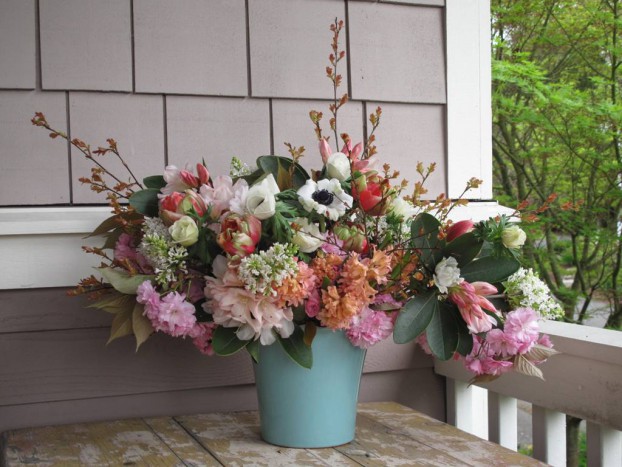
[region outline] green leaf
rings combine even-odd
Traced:
[[[88,234],[85,238],[101,235],[111,231],[120,226],[117,221],[118,215],[114,215],[102,221],[89,235]]]
[[[508,257],[503,257],[487,256],[471,262],[461,269],[461,276],[468,282],[482,281],[492,283],[500,282],[506,279],[520,268],[520,264],[516,259]]]
[[[96,268],[108,282],[112,285],[115,290],[124,294],[135,295],[137,287],[143,282],[147,280],[151,280],[154,276],[146,275],[138,275],[130,276],[124,271],[108,267]]]
[[[304,368],[310,369],[312,366],[313,360],[311,347],[307,346],[304,341],[304,333],[300,327],[296,326],[292,335],[287,338],[278,337],[280,343],[285,351],[292,360]]]
[[[118,338],[131,334],[133,331],[132,322],[133,310],[133,306],[131,309],[125,310],[116,314],[111,325],[110,336],[107,344]]]
[[[281,190],[292,188],[296,190],[303,186],[310,177],[304,168],[298,164],[295,165],[293,176],[292,185],[290,186],[282,186],[278,179],[283,178],[283,171],[288,172],[290,167],[293,162],[292,159],[274,155],[268,155],[264,156],[260,156],[257,160],[257,165],[265,174],[272,173]]]
[[[469,331],[465,321],[462,318],[459,312],[456,307],[452,307],[457,326],[458,326],[458,335],[459,339],[456,350],[460,355],[465,356],[469,354],[472,350],[473,346],[473,336]]]
[[[246,346],[247,347],[245,347],[247,351],[251,356],[254,362],[257,363],[259,362],[259,345],[260,345],[259,341],[255,340],[250,340]]]
[[[135,192],[129,198],[130,205],[136,209],[140,213],[149,217],[157,217],[159,208],[157,195],[160,193],[160,189],[149,188]]]
[[[452,256],[458,261],[458,266],[462,268],[476,258],[482,249],[483,243],[482,239],[477,239],[471,231],[458,237],[446,245],[443,251],[443,256],[447,257]]]
[[[406,343],[413,340],[425,330],[429,324],[435,311],[438,310],[439,303],[437,298],[437,294],[435,290],[431,290],[421,295],[416,296],[407,302],[399,313],[394,327],[393,338],[396,343]]]
[[[219,326],[214,331],[212,339],[212,344],[214,351],[217,355],[225,356],[234,354],[243,348],[248,344],[248,341],[243,341],[238,338],[236,332],[237,328],[234,328]]]
[[[306,323],[304,331],[304,343],[309,347],[311,347],[317,332],[317,328],[315,324],[311,321],[310,321]]]
[[[148,188],[161,190],[160,189],[166,186],[166,181],[165,181],[163,176],[161,175],[155,175],[153,176],[149,176],[143,179],[143,184]]]
[[[88,305],[87,307],[101,309],[109,313],[115,314],[121,312],[133,309],[136,302],[136,297],[133,295],[124,294],[114,291],[102,298],[102,299]]]
[[[450,360],[457,349],[460,338],[459,328],[455,316],[452,312],[451,306],[444,304],[436,309],[428,326],[426,332],[427,341],[431,351],[438,358],[442,360]]]
[[[133,332],[135,336],[136,340],[136,352],[139,348],[147,339],[154,331],[154,330],[150,321],[143,313],[144,311],[144,304],[136,303],[133,309],[132,316],[132,324]]]
[[[444,240],[440,240],[438,236],[441,226],[440,222],[433,216],[427,213],[422,213],[417,216],[411,225],[412,246],[420,251],[419,257],[429,270],[433,270],[438,262],[442,259],[443,255],[442,249],[445,244]]]

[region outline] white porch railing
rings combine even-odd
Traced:
[[[447,377],[447,421],[464,430],[478,435],[478,421],[488,418],[488,439],[514,450],[517,448],[517,399],[533,403],[532,429],[534,450],[534,457],[555,466],[566,466],[565,413],[587,420],[588,466],[620,467],[622,463],[622,420],[622,332],[556,322],[544,322],[541,329],[550,336],[560,354],[553,357],[541,367],[547,380],[543,381],[517,374],[508,374],[493,382],[480,385],[488,391],[488,405],[482,405],[477,394],[480,388],[467,385],[471,377],[459,361],[437,362],[435,368],[437,373]]]

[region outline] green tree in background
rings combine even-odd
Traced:
[[[597,297],[610,303],[607,327],[622,328],[622,243],[621,239],[622,179],[621,129],[622,125],[622,0],[492,0],[493,70],[493,154],[496,197],[509,205],[525,199],[541,205],[554,193],[558,196],[556,204],[529,228],[531,236],[524,252],[529,262],[547,282],[555,296],[563,302],[567,321],[583,323],[590,303]],[[577,465],[578,420],[568,417],[568,465]]]
[[[558,194],[558,206],[546,213],[533,229],[527,255],[532,264],[545,277],[554,293],[564,304],[568,321],[583,322],[588,305],[597,293],[609,299],[612,307],[608,325],[616,328],[622,326],[621,277],[622,245],[619,240],[619,217],[622,199],[620,128],[622,123],[621,90],[622,62],[622,0],[520,0],[493,0],[493,57],[494,161],[497,196],[507,201],[528,199],[541,204],[553,193]],[[586,300],[579,312],[574,312],[580,296]]]

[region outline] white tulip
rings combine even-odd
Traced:
[[[327,160],[326,167],[326,172],[328,177],[337,179],[340,181],[344,181],[351,176],[351,170],[350,161],[348,156],[341,152],[337,152],[330,155]]]
[[[249,212],[260,220],[264,220],[274,216],[276,209],[276,200],[275,195],[279,193],[280,191],[272,174],[268,174],[261,182],[254,185],[249,188],[246,198],[246,207]]]

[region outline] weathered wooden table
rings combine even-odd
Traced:
[[[9,431],[3,434],[3,465],[65,466],[80,465],[95,466],[122,465],[173,466],[282,466],[305,465],[338,466],[408,466],[423,465],[446,466],[519,466],[544,465],[537,461],[466,433],[413,410],[395,403],[364,403],[359,405],[356,440],[340,447],[324,449],[288,449],[267,444],[260,439],[258,414],[254,412],[220,413],[186,416],[126,420]]]

